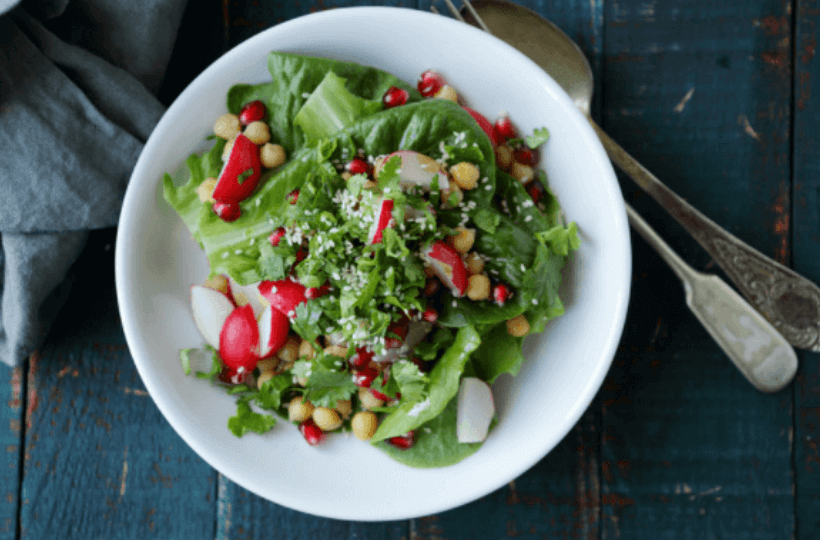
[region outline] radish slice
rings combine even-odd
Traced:
[[[504,141],[499,141],[497,132],[487,118],[476,111],[468,107],[463,107],[476,121],[481,128],[487,135],[494,146],[497,146]]]
[[[449,182],[447,174],[442,169],[438,162],[423,154],[407,150],[400,150],[377,160],[374,172],[374,176],[378,179],[379,174],[385,162],[396,156],[400,158],[399,174],[400,182],[403,187],[417,186],[429,190],[435,178],[438,178],[438,186],[440,190],[449,189]]]
[[[468,274],[465,266],[458,253],[451,245],[439,240],[427,247],[423,252],[423,256],[425,260],[435,271],[440,280],[452,291],[455,296],[460,297],[465,293],[468,282]]]
[[[234,302],[237,306],[242,305],[249,304],[253,309],[255,317],[259,317],[265,308],[259,295],[258,287],[261,282],[245,285],[239,285],[234,279],[229,277],[229,289]],[[243,299],[247,299],[246,303]]]
[[[486,437],[490,424],[495,413],[493,397],[489,385],[480,379],[471,377],[464,377],[461,382],[457,398],[457,423],[456,428],[458,441],[462,443],[473,443],[483,441]]]
[[[212,197],[220,203],[239,203],[253,193],[261,177],[261,162],[259,156],[259,148],[243,134],[239,134],[236,138],[228,158],[218,178]]]
[[[225,321],[234,308],[232,300],[226,295],[220,291],[199,285],[192,285],[191,290],[191,302],[194,321],[198,329],[207,343],[215,348],[219,348],[219,337]]]
[[[259,343],[259,329],[250,304],[233,310],[226,319],[219,336],[219,353],[226,367],[240,375],[254,370],[259,359],[257,355]]]
[[[289,321],[285,315],[271,306],[267,306],[263,311],[258,323],[259,333],[259,357],[263,358],[271,354],[276,352],[284,346],[287,341],[289,326]]]
[[[259,292],[270,304],[274,308],[291,318],[295,316],[295,310],[298,305],[306,301],[306,288],[301,284],[290,279],[275,281],[262,281],[258,287]]]
[[[368,237],[368,244],[378,244],[383,242],[383,230],[389,227],[392,227],[394,222],[392,215],[394,204],[394,200],[382,199],[378,206],[376,217],[370,229]]]

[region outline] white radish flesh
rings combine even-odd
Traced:
[[[462,443],[473,443],[483,441],[486,437],[490,424],[495,413],[493,397],[489,385],[480,379],[471,377],[464,377],[460,385],[457,398],[457,423],[456,428],[458,441]]]
[[[225,321],[234,308],[233,303],[224,293],[201,285],[192,285],[191,290],[191,302],[194,321],[196,325],[206,342],[214,348],[219,348],[219,336]]]

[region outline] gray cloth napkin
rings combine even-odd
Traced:
[[[187,0],[56,0],[38,1],[0,0],[0,360],[14,366],[38,348],[67,294],[66,275],[84,247],[89,230],[116,226],[128,178],[145,141],[165,110],[153,94],[161,84]]]

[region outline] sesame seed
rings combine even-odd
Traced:
[[[489,191],[492,190],[492,186],[490,185],[486,185],[485,188],[485,190]]]
[[[526,268],[524,264],[521,264],[520,267],[522,272],[525,272],[526,270]]]
[[[531,221],[533,216],[529,215],[525,217],[524,221],[527,222]]]
[[[457,307],[457,301],[455,300],[452,301],[452,306],[453,308]]]
[[[532,304],[534,305],[538,305],[538,300],[536,299],[532,299]]]

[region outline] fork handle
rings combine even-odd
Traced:
[[[712,257],[747,300],[782,333],[793,346],[814,351],[820,351],[820,289],[815,284],[788,268],[761,253],[731,234],[701,213],[671,190],[604,132],[591,118],[590,123],[602,142],[610,159],[679,222]]]

